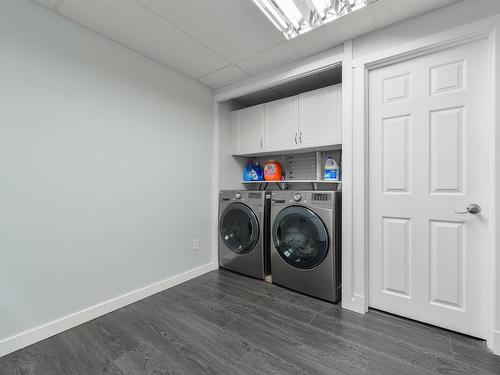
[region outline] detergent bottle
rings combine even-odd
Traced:
[[[270,160],[265,164],[264,169],[264,177],[265,181],[278,181],[282,180],[283,170],[281,165],[278,161],[274,160]]]
[[[259,162],[255,162],[255,163],[253,166],[254,173],[253,177],[256,178],[256,181],[264,181],[264,172]]]
[[[244,168],[243,173],[243,181],[263,181],[264,179],[264,172],[257,161],[254,165],[253,163],[249,161]]]
[[[243,181],[252,181],[253,171],[253,167],[251,162],[248,162],[244,168],[243,171]]]
[[[327,157],[324,167],[324,180],[327,181],[339,181],[340,179],[340,169],[338,164],[336,160],[332,157]]]

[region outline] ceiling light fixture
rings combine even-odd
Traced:
[[[253,0],[254,2],[278,29],[284,34],[287,39],[291,39],[313,29],[366,6],[377,0]]]

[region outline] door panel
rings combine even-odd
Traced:
[[[410,73],[406,73],[401,75],[391,76],[383,80],[382,85],[382,91],[384,105],[389,103],[409,99],[410,90],[409,86],[410,82]]]
[[[463,240],[464,222],[453,222],[439,221],[431,220],[430,225],[430,272],[431,294],[430,299],[431,303],[443,304],[461,309],[463,308],[464,294],[463,285],[464,287],[463,266],[464,244]]]
[[[409,286],[410,274],[410,240],[409,236],[410,228],[410,220],[405,218],[392,218],[384,217],[382,226],[383,232],[383,286],[383,290],[392,293],[396,293],[405,296],[409,296],[410,292]]]
[[[463,145],[463,127],[464,107],[432,111],[430,115],[430,152],[431,194],[442,193],[461,193],[463,184],[463,170],[464,166],[463,159],[464,154]]]
[[[464,76],[464,60],[448,63],[430,68],[431,84],[430,91],[432,95],[448,92],[455,90],[459,90],[463,88]]]
[[[383,159],[382,163],[383,175],[383,192],[409,192],[409,167],[408,142],[410,121],[409,116],[402,116],[393,118],[385,119],[382,122],[382,131],[383,135],[382,145]]]
[[[266,138],[268,150],[276,150],[289,149],[297,147],[298,137],[298,97],[294,96],[280,100],[266,103]]]
[[[488,46],[484,39],[370,71],[369,77],[369,306],[485,339],[487,334],[488,288],[488,230],[490,185],[489,181],[490,159],[488,119],[488,99],[489,68]],[[457,214],[472,203],[480,204],[482,211],[477,214]]]
[[[341,111],[342,107],[341,92],[341,85],[337,85],[305,93],[299,95],[299,143],[305,146],[342,144],[342,122]]]
[[[238,137],[238,141],[239,145],[238,149],[240,154],[249,154],[261,152],[265,149],[264,138],[264,123],[265,125],[264,104],[255,106],[236,111],[237,115]]]

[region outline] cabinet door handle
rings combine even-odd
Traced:
[[[300,143],[304,142],[302,140],[302,132],[301,130],[299,137]]]
[[[297,137],[297,133],[295,133],[295,138],[294,136],[295,142],[295,144],[298,144]]]
[[[261,137],[260,142],[260,146],[263,150],[264,147],[263,146],[263,137]]]

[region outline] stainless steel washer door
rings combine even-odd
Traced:
[[[278,253],[285,262],[291,266],[298,269],[310,269],[319,265],[327,255],[328,251],[328,234],[325,226],[321,219],[312,211],[302,206],[289,206],[279,212],[274,221],[272,231],[273,243]]]
[[[257,218],[253,211],[247,206],[241,203],[233,203],[226,207],[226,208],[222,214],[219,223],[219,230],[221,238],[226,248],[237,254],[244,254],[249,252],[254,248],[258,241],[259,237],[259,226]]]

